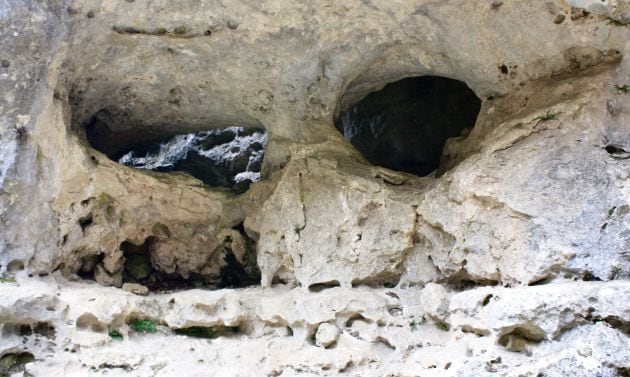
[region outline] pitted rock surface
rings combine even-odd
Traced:
[[[58,376],[109,375],[169,376],[182,374],[205,376],[418,376],[617,376],[630,369],[628,330],[630,251],[630,61],[630,4],[625,0],[492,1],[488,0],[330,1],[63,0],[51,1],[15,0],[0,3],[0,208],[0,373]],[[482,103],[474,127],[446,141],[436,173],[422,177],[373,165],[336,130],[334,120],[371,93],[406,77],[447,77],[467,85]],[[121,165],[90,145],[92,125],[120,150],[185,134],[227,127],[254,127],[268,132],[259,181],[240,194],[212,187],[185,173],[147,171]]]

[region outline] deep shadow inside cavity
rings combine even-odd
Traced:
[[[107,155],[110,159],[131,167],[161,172],[186,172],[210,186],[227,188],[240,194],[249,188],[250,184],[259,180],[261,167],[267,141],[267,132],[262,128],[227,127],[186,134],[157,134],[128,132],[122,133],[112,131],[107,123],[97,114],[85,127],[85,135],[91,146]]]
[[[261,273],[257,263],[256,242],[247,235],[242,222],[232,228],[233,232],[225,236],[222,242],[208,260],[209,264],[202,267],[195,273],[191,273],[185,277],[176,272],[167,273],[156,263],[155,250],[160,241],[160,237],[154,236],[147,237],[142,244],[135,244],[127,240],[119,244],[124,258],[124,264],[122,268],[122,283],[135,283],[143,285],[150,291],[169,291],[196,288],[210,289],[231,288],[240,288],[260,285]],[[164,235],[170,234],[170,230],[164,225],[155,225],[153,230]],[[99,256],[98,262],[102,262],[103,258]]]
[[[335,123],[340,132],[373,164],[422,176],[428,175],[438,168],[445,142],[448,138],[465,135],[474,127],[482,102],[465,83],[451,79],[433,76],[423,76],[403,79],[385,86],[382,90],[372,93],[340,114]]]

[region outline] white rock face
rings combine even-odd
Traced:
[[[286,281],[297,280],[303,287],[318,284],[334,284],[346,287],[373,281],[396,283],[402,272],[402,263],[413,246],[413,237],[416,215],[414,209],[415,200],[408,187],[402,188],[384,186],[379,170],[355,163],[354,156],[333,155],[335,149],[341,151],[340,140],[314,150],[306,148],[296,151],[297,156],[285,168],[274,191],[259,212],[245,223],[247,229],[258,237],[258,262],[261,267],[263,286],[267,286],[277,277]],[[427,181],[419,178],[400,175],[401,179],[406,179],[415,189],[421,189]],[[330,230],[322,233],[323,228]]]
[[[79,376],[89,375],[190,376],[488,376],[619,376],[630,368],[628,336],[630,251],[630,104],[628,100],[630,36],[628,1],[432,1],[382,2],[351,0],[342,3],[234,0],[225,2],[82,0],[47,2],[21,0],[0,3],[0,90],[0,354],[0,375]],[[483,102],[471,133],[447,141],[440,166],[434,176],[418,177],[370,165],[334,128],[333,118],[371,92],[401,78],[427,75],[463,80]],[[269,136],[260,181],[241,195],[210,187],[186,174],[151,172],[122,166],[91,147],[84,132],[89,124],[108,137],[101,141],[120,146],[223,127],[263,127]],[[143,296],[119,288],[136,283],[151,290]],[[30,353],[34,360],[7,367],[22,353]],[[134,258],[150,277],[131,274]],[[223,148],[215,158],[234,153]]]
[[[444,320],[448,314],[449,304],[449,295],[446,289],[441,285],[433,283],[428,283],[422,291],[421,298],[421,302],[426,313],[433,318],[439,320]]]
[[[614,0],[609,0],[605,1],[599,0],[565,0],[569,5],[587,10],[587,11],[602,15],[605,15],[618,6],[618,1]]]
[[[285,287],[209,291],[196,289],[180,292],[139,296],[116,288],[99,286],[95,283],[72,283],[55,273],[53,277],[34,279],[19,273],[15,283],[1,283],[0,318],[3,324],[0,344],[4,350],[26,349],[36,355],[36,361],[26,365],[26,370],[33,375],[79,375],[88,369],[95,375],[127,374],[167,376],[182,368],[191,368],[191,375],[204,375],[209,367],[219,375],[337,375],[341,374],[379,376],[395,373],[401,376],[414,376],[420,373],[432,376],[475,376],[491,372],[503,376],[551,371],[551,375],[563,376],[573,366],[576,375],[615,375],[617,368],[629,368],[628,337],[619,330],[627,324],[629,283],[625,281],[565,283],[515,289],[486,287],[469,290],[452,296],[449,309],[451,328],[447,331],[437,328],[427,313],[421,309],[417,298],[435,294],[434,288],[332,288],[313,294],[302,288],[289,289]],[[216,337],[210,340],[177,334],[177,330],[203,327]],[[156,323],[156,333],[143,333],[133,329],[132,322],[140,318]],[[512,352],[501,341],[507,333],[527,345],[523,352]],[[39,323],[46,323],[55,335],[44,335]],[[32,335],[18,335],[24,325],[33,327]],[[115,329],[123,340],[110,336]],[[315,333],[316,346],[309,337]]]
[[[504,288],[484,288],[460,293],[453,296],[450,303],[451,320],[455,326],[466,327],[472,329],[491,329],[500,334],[507,333],[519,327],[527,328],[547,339],[554,339],[562,334],[566,329],[578,326],[586,321],[595,321],[607,318],[617,318],[623,321],[630,315],[630,308],[626,305],[618,306],[618,302],[627,303],[630,298],[630,293],[618,290],[627,282],[611,282],[605,285],[584,282],[579,283],[555,285],[553,284],[533,287],[508,289]],[[579,295],[571,290],[580,290]],[[548,308],[549,302],[553,302],[553,306]],[[477,318],[485,324],[472,319]]]

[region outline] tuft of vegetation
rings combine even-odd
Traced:
[[[612,219],[615,211],[617,207],[615,206],[614,206],[608,210],[607,221],[601,226],[601,230],[605,230],[609,224],[609,223]]]
[[[31,353],[27,352],[21,352],[17,353],[12,353],[6,354],[0,358],[0,375],[1,377],[13,375],[19,372],[24,370],[24,365],[34,361],[34,357]]]
[[[621,276],[622,272],[622,268],[620,265],[616,264],[611,267],[610,279],[613,280]]]
[[[630,24],[630,22],[622,20],[618,18],[610,17],[607,18],[609,26],[610,25],[617,26],[626,26]]]
[[[626,84],[620,85],[615,83],[614,88],[618,91],[616,92],[626,94],[630,93],[630,85]]]
[[[112,330],[107,334],[111,337],[110,338],[117,340],[121,340],[123,339],[123,335],[117,330]]]
[[[16,281],[15,277],[11,276],[0,276],[0,283],[16,283]]]
[[[547,110],[547,112],[543,115],[541,115],[533,119],[535,121],[544,122],[546,121],[557,120],[559,115],[562,113],[560,112],[552,112],[551,110]]]
[[[608,212],[608,219],[610,220],[614,214],[615,211],[617,207],[615,206],[614,206],[610,208]]]
[[[148,333],[154,333],[156,330],[156,323],[150,320],[135,320],[130,323],[131,328],[137,332]]]
[[[435,323],[436,328],[443,331],[449,331],[450,327],[450,325],[445,322],[441,321]]]
[[[417,330],[417,326],[418,324],[414,321],[412,321],[409,325],[412,332]]]

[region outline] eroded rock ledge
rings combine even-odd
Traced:
[[[3,284],[0,317],[4,324],[2,349],[27,349],[37,355],[37,362],[27,368],[34,375],[56,375],[63,370],[70,374],[90,368],[94,374],[129,373],[140,375],[167,376],[195,365],[190,375],[205,375],[209,369],[216,375],[354,375],[441,376],[446,375],[469,376],[492,374],[503,376],[548,374],[552,375],[615,376],[627,367],[629,283],[625,282],[579,282],[523,288],[480,288],[459,292],[447,290],[434,283],[423,288],[331,288],[312,294],[305,288],[288,289],[284,287],[210,291],[194,290],[170,294],[154,294],[144,297],[94,284],[58,282],[51,278],[40,280],[18,278],[16,282]],[[133,328],[138,319],[155,323],[156,331],[148,334]],[[171,351],[158,353],[149,350],[156,347]]]

